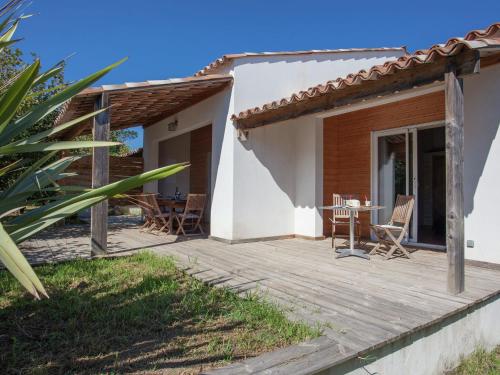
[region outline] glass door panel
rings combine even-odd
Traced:
[[[388,223],[394,209],[394,205],[397,195],[414,195],[416,181],[415,174],[416,165],[414,147],[415,137],[412,131],[407,129],[400,131],[392,131],[375,133],[376,163],[374,170],[376,183],[376,203],[385,207],[385,209],[378,212],[377,219],[379,224]],[[412,223],[410,225],[410,238],[415,237],[416,233]]]

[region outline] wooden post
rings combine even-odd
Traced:
[[[98,255],[105,254],[107,250],[107,232],[108,210],[108,202],[107,200],[96,205],[91,208],[91,255]],[[108,184],[109,180],[109,149],[106,147],[93,148],[92,169],[92,187],[95,188]],[[93,126],[93,139],[96,141],[109,141],[110,125],[109,111],[105,111],[95,116]],[[110,106],[108,94],[103,93],[96,99],[95,106],[95,110]]]
[[[446,138],[446,200],[447,214],[446,227],[447,237],[446,242],[447,248],[448,270],[447,285],[449,293],[458,294],[464,291],[464,203],[463,182],[464,148],[464,108],[463,85],[462,79],[457,77],[455,65],[450,65],[445,74],[445,96],[446,124],[445,128]]]

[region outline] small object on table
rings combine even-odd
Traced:
[[[360,207],[360,201],[356,199],[348,199],[350,200],[346,200],[346,205],[349,207],[354,207],[352,208]]]
[[[372,202],[369,200],[368,199],[366,195],[365,196],[365,205],[366,207],[370,207],[372,206]]]

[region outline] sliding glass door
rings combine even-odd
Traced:
[[[374,212],[374,221],[380,224],[386,223],[389,221],[393,211],[395,199],[398,194],[407,195],[416,195],[417,187],[417,160],[416,156],[417,144],[416,129],[395,129],[391,130],[378,132],[373,133],[372,146],[373,151],[372,156],[372,199],[374,203],[385,207],[386,209]],[[416,221],[417,210],[414,209],[412,222],[410,225],[410,237],[406,240],[417,241],[417,219]]]

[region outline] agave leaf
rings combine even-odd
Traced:
[[[30,231],[28,235],[20,235],[19,230],[36,222],[45,220],[46,217],[56,211],[58,211],[67,206],[71,206],[75,203],[98,197],[102,198],[96,202],[101,201],[143,185],[149,182],[170,176],[186,168],[190,164],[186,163],[181,163],[167,166],[150,171],[116,182],[100,187],[78,195],[62,202],[58,202],[54,205],[50,204],[41,207],[19,216],[9,222],[10,225],[7,229],[16,243],[24,240],[36,232]],[[72,211],[63,211],[70,215],[78,211],[74,210]],[[59,219],[63,219],[62,215]]]
[[[64,193],[69,192],[78,192],[89,191],[92,189],[91,188],[84,186],[72,185],[70,186],[60,185],[57,187],[48,187],[43,189],[42,192],[60,192]]]
[[[23,208],[30,204],[38,202],[58,200],[75,196],[75,193],[80,193],[90,191],[90,188],[82,186],[62,186],[58,185],[56,186],[52,186],[36,189],[27,190],[21,193],[12,196],[6,199],[0,201],[0,218],[5,217],[14,210],[18,210]],[[27,202],[27,200],[36,193],[62,193],[58,195],[50,195],[37,199],[30,198]]]
[[[63,66],[57,66],[57,64],[46,72],[38,76],[33,83],[33,86],[41,84],[47,81],[58,73],[63,69]],[[22,70],[13,76],[8,80],[4,82],[0,88],[0,94],[16,80],[17,80],[22,73]],[[58,85],[60,86],[52,87],[49,89],[45,89],[41,91],[37,91],[35,94],[40,95],[44,94],[48,92],[52,92],[57,89],[61,87],[65,87],[65,85]],[[61,65],[61,62],[57,63]]]
[[[62,104],[99,79],[117,66],[124,62],[127,59],[125,58],[69,86],[65,89],[54,95],[44,102],[36,106],[26,114],[13,122],[7,127],[3,133],[0,133],[0,145],[5,145],[13,138],[25,130],[29,128],[62,105]]]
[[[6,41],[10,41],[15,33],[19,24],[19,20],[16,20],[8,30],[3,33],[0,37],[0,42]],[[6,26],[2,24],[2,27]],[[9,20],[7,19],[6,21],[8,22]]]
[[[43,139],[58,133],[75,125],[85,120],[105,111],[109,108],[108,107],[93,112],[89,114],[80,117],[53,128],[47,130],[36,134],[30,137],[20,141],[14,142],[6,146],[14,146],[21,145],[38,142]]]
[[[40,143],[17,145],[8,145],[0,147],[0,155],[4,155],[24,153],[46,151],[65,150],[85,148],[103,147],[107,147],[111,146],[120,145],[120,142],[96,141],[55,141],[53,142]]]
[[[14,213],[26,207],[25,205],[21,206],[17,206],[17,203],[16,205],[12,205],[12,208],[10,208],[7,210],[2,210],[2,212],[0,215],[0,219],[8,216],[9,215]],[[6,222],[5,225],[8,225]]]
[[[107,196],[97,196],[95,197],[79,200],[75,202],[61,207],[45,215],[42,219],[23,226],[16,230],[10,233],[13,239],[18,243],[23,241],[51,225],[64,218],[107,199]]]
[[[0,17],[6,15],[4,14],[9,14],[12,16],[23,4],[23,0],[8,0],[7,2],[0,6]]]
[[[51,209],[55,209],[62,205],[62,201],[68,201],[76,196],[74,195],[65,195],[58,201],[54,201],[27,211],[22,214],[9,219],[5,221],[5,225],[6,231],[10,233],[15,230],[20,228],[19,222],[32,222],[35,217],[39,218],[41,217],[43,218]]]
[[[14,117],[18,108],[31,87],[38,73],[40,64],[38,60],[26,68],[16,81],[10,86],[2,96],[0,100],[0,133],[2,133],[10,120]]]
[[[26,199],[34,193],[30,193],[28,194],[24,194],[24,199],[15,200],[5,200],[1,202],[0,203],[0,219],[8,216],[13,213],[26,207],[27,203]],[[4,226],[9,226],[8,221],[6,221]]]
[[[13,17],[12,13],[11,15],[6,16],[5,18],[0,24],[0,33],[3,32],[3,31],[5,28],[11,21]]]
[[[34,83],[34,85],[36,85],[44,83],[62,71],[64,67],[63,66],[63,61],[60,61],[53,66],[45,72],[39,75],[36,79]]]
[[[30,181],[35,173],[57,153],[56,151],[48,154],[43,157],[35,162],[20,175],[13,184],[8,187],[5,191],[1,193],[0,198],[4,199],[18,193],[29,190],[29,186],[30,185],[26,186],[27,183],[31,184],[32,182]],[[63,162],[67,159],[65,157],[58,162]],[[73,161],[77,159],[71,160]]]
[[[11,171],[17,167],[18,167],[24,164],[25,161],[23,159],[19,159],[14,162],[2,168],[0,168],[0,177]]]
[[[43,286],[30,265],[11,238],[0,223],[0,259],[2,262],[18,281],[32,294],[37,298],[39,298],[39,293],[47,297],[48,296]]]
[[[15,40],[4,41],[0,41],[0,52],[6,47],[15,43],[16,43],[21,40],[19,39],[13,39]]]
[[[63,178],[70,177],[77,175],[76,173],[64,173],[64,170],[73,162],[80,158],[77,156],[60,159],[40,169],[36,170],[31,173],[23,172],[23,173],[8,190],[3,193],[0,200],[0,212],[4,212],[4,209],[19,206],[24,206],[26,200],[36,192],[43,192],[50,185]],[[42,160],[40,164],[45,164],[46,160]]]

